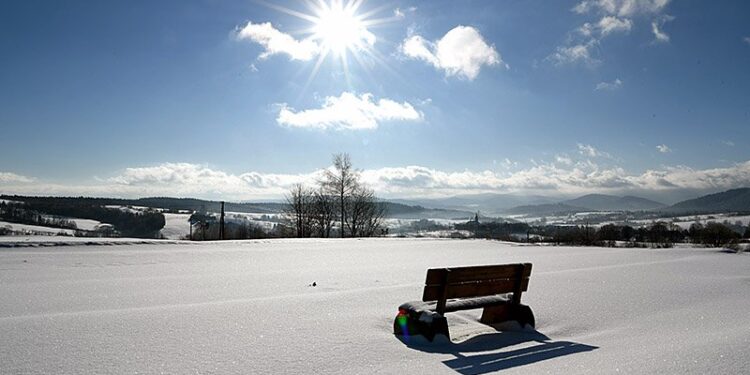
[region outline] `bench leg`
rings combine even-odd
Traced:
[[[444,316],[436,315],[428,320],[420,319],[420,316],[413,316],[416,314],[400,310],[394,321],[394,335],[402,336],[407,342],[410,336],[423,335],[428,341],[433,341],[435,336],[441,334],[450,339],[447,322],[447,320]]]
[[[533,328],[535,325],[535,319],[532,311],[529,306],[523,305],[503,304],[503,305],[484,307],[482,316],[480,320],[482,323],[490,325],[513,320],[517,321],[522,327],[529,325]]]
[[[513,320],[512,304],[503,304],[503,305],[484,307],[482,315],[480,321],[485,324],[493,324]]]

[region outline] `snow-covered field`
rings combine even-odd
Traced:
[[[182,239],[188,237],[190,232],[190,226],[189,219],[192,214],[184,214],[164,213],[165,221],[165,226],[161,230],[161,234],[168,239]]]
[[[502,370],[509,373],[570,373],[581,374],[634,373],[750,373],[750,254],[729,254],[713,249],[631,249],[516,246],[484,240],[349,239],[345,240],[284,240],[97,246],[78,245],[47,248],[0,248],[0,373],[98,373],[213,373],[217,374],[340,373],[479,374]],[[478,323],[479,310],[448,314],[455,342],[426,344],[413,339],[408,346],[392,335],[392,323],[399,303],[419,299],[427,267],[506,263],[523,261],[534,263],[529,291],[522,298],[536,312],[537,332],[500,332]]]
[[[13,231],[25,234],[34,235],[42,234],[43,235],[49,235],[53,236],[60,233],[64,233],[71,236],[75,233],[75,230],[50,227],[33,225],[25,224],[13,223],[4,221],[0,221],[0,227],[8,228]]]
[[[73,218],[68,219],[72,221],[73,221],[76,225],[78,229],[82,230],[91,231],[96,230],[98,226],[102,224],[102,223],[96,220],[87,219]]]

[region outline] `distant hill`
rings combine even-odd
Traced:
[[[486,193],[480,194],[470,194],[441,198],[405,199],[393,199],[390,201],[410,205],[419,205],[427,208],[444,209],[474,212],[478,211],[482,214],[487,215],[492,215],[497,214],[511,208],[524,205],[532,205],[554,203],[559,199],[535,195],[508,194]]]
[[[601,194],[589,194],[577,198],[556,203],[517,206],[503,211],[503,214],[539,216],[543,215],[564,214],[592,211],[641,211],[658,209],[666,207],[664,204],[640,197],[628,196],[621,197]]]
[[[594,211],[639,211],[659,209],[667,206],[666,205],[655,201],[639,197],[631,196],[622,196],[624,197],[600,194],[590,194],[562,202],[564,204],[578,207],[582,207]]]
[[[750,188],[739,188],[717,193],[703,196],[693,199],[683,201],[661,210],[672,213],[683,213],[687,214],[700,213],[733,212],[750,212]]]
[[[505,214],[514,215],[544,216],[549,215],[559,215],[590,211],[590,209],[579,207],[561,203],[555,203],[553,204],[527,205],[514,207],[504,211]]]
[[[404,219],[455,219],[464,218],[468,220],[473,217],[473,213],[466,211],[447,209],[442,209],[426,208],[419,205],[409,205],[387,201],[383,203],[386,205],[386,217]]]

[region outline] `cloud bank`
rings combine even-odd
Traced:
[[[635,192],[664,192],[685,190],[710,191],[750,186],[750,160],[723,168],[695,169],[684,166],[665,167],[660,170],[647,170],[639,174],[631,174],[619,166],[603,167],[585,156],[576,160],[563,156],[547,163],[538,163],[530,168],[499,172],[490,170],[445,171],[423,166],[388,167],[361,171],[363,181],[369,184],[383,197],[434,197],[484,192],[544,194],[553,195],[565,194],[570,195],[593,193],[625,194]],[[0,172],[0,191],[7,194],[60,195],[84,195],[118,197],[170,196],[236,200],[280,199],[294,183],[312,184],[322,176],[323,169],[294,174],[250,172],[235,174],[200,165],[185,163],[164,163],[153,166],[128,168],[111,177],[86,184],[61,184]],[[595,155],[601,151],[591,151]]]
[[[24,176],[9,172],[0,172],[0,185],[4,184],[15,183],[30,183],[35,180],[33,178]]]

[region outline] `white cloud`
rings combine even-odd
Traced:
[[[344,92],[338,97],[329,96],[325,98],[321,108],[296,111],[285,104],[281,104],[279,113],[276,120],[278,124],[291,127],[302,128],[349,130],[370,129],[376,129],[382,121],[419,121],[423,119],[423,113],[416,110],[412,104],[405,102],[400,103],[389,99],[379,99],[376,103],[373,99],[373,94],[366,93],[358,96],[354,93]]]
[[[632,20],[625,18],[618,18],[614,16],[605,16],[598,21],[599,22],[593,24],[588,22],[585,23],[576,30],[580,35],[589,38],[592,40],[598,41],[607,36],[614,33],[621,32],[627,33],[631,31],[633,24]]]
[[[318,55],[320,51],[320,46],[314,41],[310,39],[297,40],[293,37],[274,28],[270,22],[255,24],[248,22],[246,26],[237,31],[237,38],[241,40],[250,40],[263,46],[265,50],[258,58],[265,59],[276,54],[285,54],[289,56],[291,60],[309,61]]]
[[[363,181],[371,185],[382,197],[433,196],[483,192],[510,192],[572,194],[582,194],[594,192],[620,194],[636,191],[713,190],[750,186],[750,160],[729,167],[699,170],[681,166],[646,171],[639,174],[630,174],[620,166],[602,167],[590,161],[567,164],[557,162],[547,163],[541,162],[527,169],[500,173],[487,170],[445,171],[422,166],[391,167],[365,170],[361,173]],[[281,199],[293,183],[314,184],[322,175],[323,169],[308,172],[283,174],[254,172],[235,174],[200,165],[185,163],[165,163],[153,166],[129,168],[112,177],[87,184],[68,185],[45,182],[30,178],[0,179],[0,187],[4,193],[10,194],[126,197],[167,196],[236,200]]]
[[[418,35],[412,35],[404,40],[400,47],[401,52],[408,57],[425,61],[437,68],[445,71],[446,76],[457,76],[472,80],[476,78],[483,66],[492,66],[500,64],[504,64],[499,54],[493,46],[487,44],[478,30],[472,27],[459,25],[448,32],[439,40],[431,42]]]
[[[630,175],[621,167],[601,168],[593,163],[577,163],[572,166],[559,166],[552,164],[541,164],[504,176],[488,171],[471,171],[449,172],[418,166],[376,169],[363,171],[362,176],[365,181],[373,186],[379,194],[387,196],[416,196],[449,195],[476,192],[522,192],[580,194],[596,192],[609,192],[615,194],[621,194],[633,191],[658,191],[684,189],[702,190],[713,189],[726,189],[750,185],[750,161],[730,167],[704,170],[696,170],[685,167],[671,167],[664,170],[648,170],[641,174]]]
[[[745,37],[744,36],[743,41],[749,45],[750,45],[750,37]]]
[[[623,17],[628,17],[641,14],[656,14],[660,12],[669,4],[670,0],[584,0],[577,4],[573,9],[574,12],[581,14],[595,12],[612,15],[617,15]]]
[[[670,40],[670,36],[661,30],[661,27],[667,22],[671,21],[675,18],[667,15],[651,22],[652,33],[654,34],[654,43],[668,43]]]
[[[626,18],[622,19],[612,16],[605,16],[598,22],[597,26],[603,36],[609,35],[609,34],[617,32],[629,32],[632,28],[633,24],[631,20]]]
[[[518,162],[510,160],[509,158],[504,158],[500,163],[504,169],[510,169],[518,166]]]
[[[418,7],[413,6],[405,9],[397,8],[393,11],[394,17],[399,18],[405,18],[407,13],[412,13],[416,12],[417,8]]]
[[[144,188],[151,189],[155,191],[167,191],[172,188],[178,195],[183,196],[191,194],[204,194],[208,192],[214,192],[231,195],[256,191],[283,193],[284,189],[301,182],[310,183],[314,181],[321,175],[321,171],[316,171],[306,174],[291,175],[287,174],[266,174],[255,172],[250,172],[237,175],[213,169],[209,167],[188,163],[164,163],[159,165],[148,167],[127,168],[118,175],[104,181],[122,189],[129,190]]]
[[[592,51],[605,37],[617,33],[629,33],[634,27],[633,18],[641,17],[655,17],[651,25],[657,42],[669,42],[669,36],[661,30],[661,25],[675,18],[667,15],[659,16],[671,0],[582,0],[571,10],[580,14],[592,14],[596,17],[600,17],[598,22],[593,23],[587,22],[576,29],[576,33],[569,34],[567,42],[557,48],[548,58],[558,64],[583,62],[589,65],[594,65],[600,61],[592,56]]]
[[[593,39],[586,43],[578,44],[567,46],[559,46],[554,53],[547,58],[559,65],[566,64],[572,64],[582,62],[591,66],[599,64],[599,60],[592,57],[592,49],[597,45],[597,41]]]
[[[573,162],[571,158],[565,155],[556,155],[555,157],[555,161],[559,164],[567,165],[568,166],[573,165]]]
[[[15,183],[30,183],[34,181],[34,178],[24,176],[9,172],[0,172],[0,184]]]
[[[579,154],[589,157],[598,157],[609,158],[613,157],[608,153],[600,150],[591,145],[584,144],[578,143],[577,146]]]
[[[567,44],[556,48],[555,52],[546,58],[558,65],[567,64],[583,63],[589,66],[595,66],[602,62],[593,56],[602,39],[614,33],[621,32],[629,32],[632,27],[632,22],[628,19],[619,19],[615,17],[607,16],[595,24],[585,23],[576,30],[580,37],[570,37]]]
[[[600,82],[596,85],[595,90],[600,91],[610,91],[618,89],[623,85],[622,81],[618,78],[611,82]]]
[[[729,140],[724,140],[726,141],[722,141],[723,144],[730,147],[734,147],[735,145],[735,143],[734,142]]]
[[[667,145],[663,144],[655,146],[660,153],[669,153],[673,151],[667,146]]]
[[[578,37],[573,36],[566,45],[557,47],[555,52],[547,58],[559,65],[564,64],[584,63],[590,66],[596,65],[601,62],[592,56],[594,50],[604,38],[612,34],[619,33],[629,33],[633,26],[633,22],[630,19],[613,16],[604,16],[597,22],[593,24],[588,22],[576,29]]]

